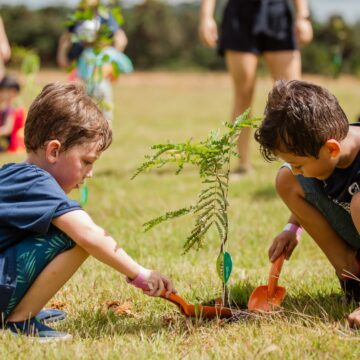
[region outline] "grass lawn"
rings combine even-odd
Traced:
[[[128,286],[121,274],[90,258],[73,278],[56,296],[51,303],[65,308],[69,317],[56,328],[72,333],[75,340],[65,343],[41,345],[0,333],[0,359],[289,359],[360,359],[359,335],[343,328],[345,315],[353,308],[344,304],[334,271],[324,256],[306,234],[290,261],[285,263],[279,283],[287,288],[287,295],[281,312],[268,316],[230,323],[219,320],[209,321],[185,319],[175,306],[163,300],[144,296],[140,291]],[[169,140],[203,139],[210,130],[221,127],[222,121],[229,120],[232,90],[227,74],[156,73],[137,73],[121,79],[115,86],[115,103],[114,142],[97,163],[94,177],[89,183],[90,194],[86,209],[97,223],[109,231],[122,247],[144,266],[156,269],[172,277],[179,293],[193,303],[214,298],[220,293],[220,282],[216,273],[215,264],[219,249],[215,232],[210,233],[203,249],[182,255],[182,246],[192,226],[192,219],[186,218],[163,224],[147,233],[142,233],[142,223],[169,210],[177,209],[194,201],[200,186],[196,170],[188,167],[179,177],[167,170],[143,174],[131,181],[130,176],[152,144]],[[276,196],[273,183],[279,163],[269,164],[261,159],[255,142],[252,143],[255,172],[230,185],[230,235],[228,250],[232,255],[234,267],[230,282],[238,301],[246,301],[253,287],[266,283],[269,267],[267,249],[273,238],[287,221],[288,211]],[[341,78],[337,81],[318,77],[305,78],[328,87],[339,99],[350,120],[355,120],[360,112],[360,81],[353,78]],[[267,93],[272,85],[269,78],[258,79],[253,115],[262,115]],[[49,81],[66,79],[62,73],[43,71],[37,80],[40,87]],[[122,316],[107,309],[108,301],[118,301],[128,309]],[[2,155],[0,164],[24,159],[24,155]]]

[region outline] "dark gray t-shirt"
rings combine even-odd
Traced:
[[[322,184],[325,194],[330,198],[337,204],[343,207],[346,211],[350,212],[350,203],[352,198],[356,193],[360,191],[360,151],[355,159],[349,167],[343,169],[339,168],[336,168],[328,179],[322,181]]]

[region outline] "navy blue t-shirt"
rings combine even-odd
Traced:
[[[81,209],[80,205],[75,201],[68,198],[65,193],[56,181],[49,173],[34,165],[25,162],[16,164],[8,164],[0,168],[0,313],[5,307],[13,292],[16,285],[16,259],[12,246],[29,236],[47,233],[53,219],[68,212]]]
[[[65,193],[56,181],[49,173],[34,165],[27,163],[18,163],[16,164],[8,164],[0,168],[0,252],[29,235],[34,234],[46,234],[52,221],[52,219],[71,211],[81,209],[80,205],[76,201],[69,199]]]

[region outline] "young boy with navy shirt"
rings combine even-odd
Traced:
[[[148,295],[159,296],[165,288],[168,293],[174,291],[171,281],[160,273],[143,268],[128,255],[107,232],[93,222],[91,218],[76,201],[68,199],[67,194],[72,190],[79,187],[92,174],[94,163],[112,142],[112,132],[106,119],[81,85],[73,83],[69,84],[54,83],[46,86],[34,101],[30,107],[25,127],[25,144],[28,158],[22,163],[4,165],[0,170],[0,309],[2,328],[13,332],[35,337],[40,341],[57,340],[65,340],[71,338],[69,334],[57,331],[43,324],[36,316],[53,295],[64,285],[90,254],[126,276],[128,282],[142,289]]]
[[[260,144],[260,149],[264,158],[269,161],[282,159],[286,164],[280,168],[276,181],[276,186],[278,193],[289,209],[291,213],[288,223],[280,234],[276,236],[269,249],[269,257],[272,262],[283,252],[288,260],[300,239],[302,228],[307,231],[327,257],[335,270],[348,301],[360,302],[360,264],[359,260],[360,234],[360,124],[349,124],[346,116],[335,97],[322,87],[307,82],[295,81],[278,81],[269,95],[266,107],[264,120],[256,132],[255,137]],[[349,325],[360,326],[360,307],[348,316]]]

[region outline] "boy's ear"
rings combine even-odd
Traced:
[[[61,143],[57,140],[52,140],[47,143],[45,150],[46,159],[49,163],[54,164],[57,162],[60,152],[61,147]]]
[[[340,144],[337,140],[333,139],[330,139],[326,141],[325,146],[328,150],[329,152],[331,157],[335,157],[339,155],[341,149],[341,145]]]

